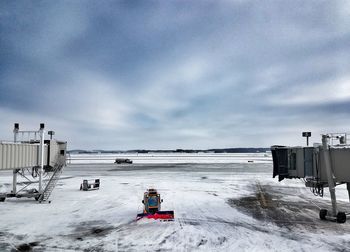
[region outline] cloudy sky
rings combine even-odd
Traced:
[[[13,122],[19,122],[22,129],[37,129],[40,122],[45,122],[48,130],[56,130],[56,138],[68,141],[70,149],[79,148],[92,149],[181,148],[266,147],[274,144],[295,145],[305,144],[300,132],[307,130],[313,133],[312,141],[319,142],[321,133],[350,131],[350,1],[248,1],[71,1],[0,1],[0,139],[12,139]]]

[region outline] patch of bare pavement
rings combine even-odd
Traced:
[[[330,230],[341,233],[350,232],[350,226],[346,224],[341,224],[330,221],[323,221],[318,218],[320,208],[330,209],[331,205],[331,202],[317,201],[317,205],[305,196],[303,195],[295,195],[293,192],[293,188],[288,187],[288,190],[282,188],[277,186],[263,185],[256,181],[256,185],[252,185],[252,194],[244,197],[227,199],[227,202],[230,206],[240,211],[253,217],[253,218],[262,222],[271,222],[277,225],[277,226],[289,229],[297,229],[302,228],[316,233]],[[282,199],[287,195],[292,196],[300,197],[298,201],[286,200]],[[339,203],[339,206],[346,209],[347,205]]]

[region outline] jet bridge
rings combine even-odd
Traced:
[[[39,157],[40,143],[30,143],[8,142],[0,142],[0,156],[1,154],[0,170],[8,170],[19,169],[25,167],[32,167],[40,165],[39,161]],[[47,145],[43,147],[47,150]],[[45,150],[44,153],[48,153]]]
[[[63,168],[66,164],[66,142],[54,140],[52,139],[53,131],[48,132],[51,136],[51,140],[45,140],[45,135],[44,124],[40,124],[39,130],[35,131],[19,131],[19,123],[15,123],[13,133],[14,131],[14,141],[0,141],[0,170],[12,170],[13,175],[12,190],[10,193],[0,194],[0,201],[4,201],[6,197],[32,197],[41,202],[48,199],[61,173]],[[18,177],[22,177],[26,181],[18,181]],[[28,188],[34,185],[34,188],[28,189]]]
[[[322,135],[322,144],[316,144],[312,147],[304,147],[272,146],[271,149],[273,160],[273,177],[278,176],[279,180],[297,178],[301,178],[305,180],[305,186],[311,188],[314,194],[323,197],[324,188],[328,187],[330,192],[332,203],[332,212],[330,213],[325,209],[320,209],[320,219],[333,219],[340,223],[345,223],[347,214],[343,212],[338,212],[336,201],[335,186],[346,183],[350,200],[350,145],[348,145],[348,134],[344,133],[334,133],[332,134]]]

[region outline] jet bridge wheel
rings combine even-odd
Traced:
[[[319,213],[319,216],[321,220],[326,220],[327,213],[327,209],[321,209]]]
[[[336,221],[339,223],[345,223],[346,221],[346,214],[343,212],[338,212],[337,216],[336,217]]]

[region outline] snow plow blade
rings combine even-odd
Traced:
[[[174,220],[174,211],[159,211],[153,214],[148,213],[144,213],[138,214],[136,220],[139,220],[143,218],[153,219],[160,220],[170,221]]]

